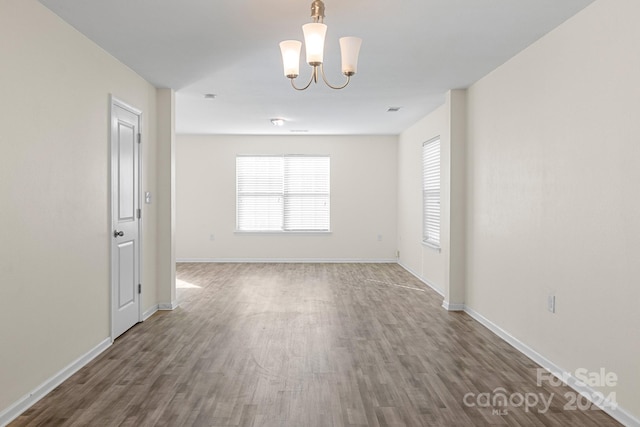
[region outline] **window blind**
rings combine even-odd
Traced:
[[[283,219],[282,212],[283,200],[282,196],[283,190],[282,157],[268,157],[264,156],[248,157],[243,157],[236,158],[237,192],[237,227],[241,230],[278,230],[282,228]]]
[[[423,144],[423,241],[438,247],[440,246],[440,213],[441,215],[440,202],[441,178],[440,173],[440,138],[428,141]]]
[[[306,230],[315,231],[320,230],[329,231],[330,195],[329,191],[330,179],[330,168],[329,157],[291,156],[284,156],[284,229],[302,231]]]
[[[326,156],[307,156],[285,155],[283,156],[237,156],[236,161],[237,203],[237,229],[241,231],[328,231],[330,224],[330,158]]]

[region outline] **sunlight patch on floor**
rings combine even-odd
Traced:
[[[179,289],[189,289],[196,288],[200,289],[202,287],[182,280],[180,279],[176,279],[176,288]]]

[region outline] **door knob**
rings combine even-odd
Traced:
[[[118,230],[114,231],[114,238],[120,237],[124,236],[124,232],[122,231],[116,231]]]

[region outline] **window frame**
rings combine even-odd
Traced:
[[[428,140],[422,144],[422,241],[423,245],[433,248],[439,252],[441,249],[442,215],[441,200],[442,202],[442,152],[441,137],[437,136]],[[437,156],[437,163],[433,163],[433,156]],[[437,151],[434,155],[433,150],[437,146]],[[437,219],[434,223],[434,217],[437,213]]]
[[[250,154],[238,154],[236,157],[236,220],[235,233],[248,234],[331,234],[331,156],[323,154],[260,154],[256,155]],[[240,199],[242,195],[239,186],[239,166],[238,159],[243,158],[277,158],[282,159],[281,170],[281,182],[282,184],[278,193],[281,212],[280,219],[280,228],[261,229],[255,228],[240,228]],[[325,181],[327,192],[308,193],[311,194],[319,194],[326,197],[326,221],[327,227],[315,229],[311,228],[286,228],[287,217],[290,213],[287,208],[287,199],[301,194],[295,193],[291,193],[287,191],[288,183],[287,160],[293,158],[322,158],[327,159],[326,182]],[[264,193],[273,195],[274,193]]]

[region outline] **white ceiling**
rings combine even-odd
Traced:
[[[326,88],[322,82],[303,92],[294,91],[283,74],[278,43],[286,39],[302,39],[301,25],[308,22],[311,0],[39,0],[47,7],[157,87],[169,87],[176,90],[176,129],[178,133],[225,134],[289,134],[300,130],[308,134],[398,134],[441,104],[448,88],[466,88],[593,1],[583,0],[325,0],[328,29],[325,58],[326,71],[333,84],[341,83],[338,37],[357,36],[364,38],[357,73],[347,88],[337,91]],[[310,78],[310,67],[305,65],[303,52],[300,80]],[[288,122],[281,128],[272,126],[269,120],[276,117],[283,118]],[[217,94],[214,100],[204,100],[204,93]],[[401,107],[399,112],[387,112],[388,107]]]

